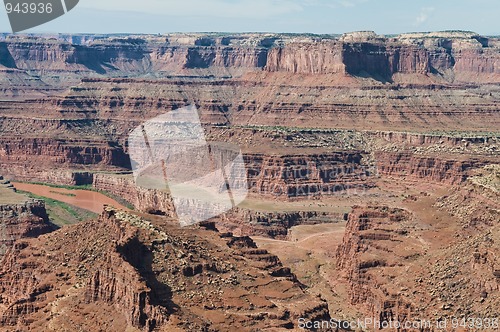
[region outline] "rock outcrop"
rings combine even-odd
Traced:
[[[407,302],[404,297],[399,295],[397,289],[391,289],[391,285],[379,271],[386,269],[390,270],[391,266],[404,265],[404,258],[399,255],[412,249],[415,245],[408,236],[408,230],[406,229],[411,221],[411,216],[407,211],[385,207],[373,207],[367,208],[355,207],[349,217],[344,240],[337,253],[337,258],[339,269],[344,270],[350,286],[350,300],[352,304],[363,306],[372,317],[379,318],[383,321],[394,321],[405,322],[412,315],[412,304]],[[406,255],[408,259],[412,255]]]
[[[431,229],[409,211],[386,207],[355,207],[349,217],[344,238],[336,253],[338,267],[349,289],[349,301],[364,314],[376,319],[384,324],[426,321],[433,322],[419,330],[424,331],[439,331],[431,317],[460,317],[481,315],[495,317],[499,314],[498,305],[499,279],[494,275],[500,263],[496,254],[499,248],[498,237],[499,231],[498,224],[480,227],[470,232],[454,223],[449,223],[438,230]],[[442,240],[436,240],[436,234],[441,236]],[[377,329],[375,325],[368,329]]]
[[[329,320],[328,308],[325,302],[311,297],[304,293],[294,275],[280,263],[277,257],[257,248],[249,238],[236,238],[229,234],[219,234],[213,224],[207,223],[198,228],[181,230],[172,226],[165,218],[150,221],[108,208],[97,221],[69,227],[35,239],[18,241],[1,263],[0,284],[2,288],[0,314],[2,325],[12,328],[29,328],[36,331],[78,329],[115,331],[133,328],[144,331],[201,330],[230,331],[235,325],[244,332],[267,327],[293,329],[299,316],[314,320]],[[94,319],[86,318],[90,314]]]
[[[443,197],[435,204],[446,210],[459,219],[459,221],[468,227],[481,229],[497,226],[500,219],[500,164],[493,164],[477,170],[474,175],[461,185],[453,188],[452,194]]]
[[[53,229],[49,222],[49,218],[45,209],[45,203],[40,200],[33,200],[23,195],[15,194],[15,188],[6,180],[0,175],[0,259],[4,256],[7,251],[12,247],[16,240],[28,238],[34,238],[51,231]]]

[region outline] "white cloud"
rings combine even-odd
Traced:
[[[435,8],[433,7],[423,7],[420,12],[416,18],[415,23],[416,26],[419,26],[426,22],[429,18],[431,14],[435,11]]]
[[[351,8],[369,1],[370,0],[326,0],[325,2],[324,0],[324,5],[330,8]]]
[[[198,16],[202,17],[229,18],[269,18],[291,13],[303,12],[306,7],[350,8],[371,0],[86,0],[80,2],[80,6],[95,10],[104,10],[134,12],[150,14],[159,14],[182,17],[194,17]]]
[[[153,14],[161,13],[165,15],[191,17],[196,16],[224,18],[266,18],[295,12],[299,12],[303,10],[303,1],[291,0],[185,0],[86,0],[81,2],[81,6],[95,10],[105,10],[135,12]]]

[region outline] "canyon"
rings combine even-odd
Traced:
[[[79,35],[0,35],[0,172],[5,178],[0,178],[0,286],[0,330],[71,331],[181,331],[188,330],[229,331],[236,326],[242,330],[296,330],[298,319],[350,321],[370,316],[385,322],[451,318],[498,318],[500,274],[499,248],[500,80],[500,38],[453,31],[383,36],[367,31],[337,35],[253,34]],[[152,118],[191,105],[197,108],[207,141],[231,143],[241,148],[248,181],[248,198],[239,206],[202,224],[181,228],[176,223],[176,210],[169,190],[135,185],[128,138],[131,131]],[[16,192],[8,180],[98,191],[118,198],[135,209],[127,212],[106,206],[97,219],[55,229],[41,201]]]

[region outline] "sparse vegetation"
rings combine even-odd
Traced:
[[[33,194],[29,192],[19,191],[21,193],[31,198],[36,199],[43,200],[45,203],[47,212],[52,223],[60,227],[67,225],[75,224],[81,222],[93,219],[97,217],[98,215],[94,213],[60,201],[56,200]]]
[[[84,190],[97,192],[102,194],[114,200],[120,204],[133,211],[135,208],[131,203],[116,195],[112,193],[102,190],[98,190],[91,185],[81,185],[77,186],[67,185],[60,185],[48,183],[38,182],[25,182],[29,184],[40,185],[55,188],[70,190]],[[76,195],[70,194],[66,194],[58,192],[53,192],[62,195],[66,195],[70,197],[74,197]]]
[[[71,190],[87,190],[96,191],[91,184],[85,185],[80,185],[76,186],[70,185],[60,185],[48,183],[40,182],[24,182],[26,183],[36,185],[40,185],[49,187],[54,188],[64,189]]]
[[[65,196],[72,197],[76,197],[76,195],[74,194],[68,193],[64,193],[56,191],[50,191],[50,193],[52,193]]]

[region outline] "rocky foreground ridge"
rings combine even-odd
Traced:
[[[22,195],[16,193],[15,189],[9,181],[0,176],[0,260],[12,246],[16,240],[26,238],[33,238],[49,232],[53,229],[50,224],[48,216],[45,209],[45,203],[40,200],[34,200]]]
[[[0,323],[2,331],[76,331],[234,331],[234,326],[243,331],[293,329],[299,317],[315,320],[329,320],[328,305],[323,300],[307,295],[294,275],[273,255],[264,250],[258,249],[251,239],[246,237],[238,238],[229,233],[219,233],[212,222],[193,229],[180,229],[171,225],[167,219],[158,218],[150,222],[140,217],[111,209],[106,209],[98,220],[68,227],[34,239],[23,238],[17,241],[0,263]]]

